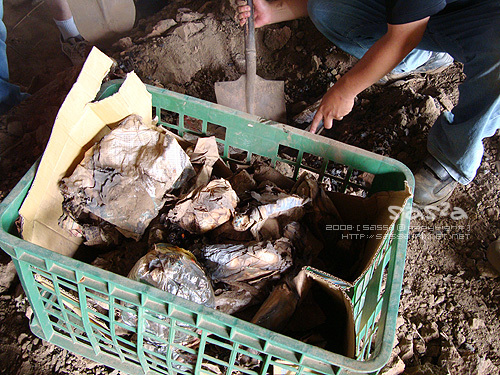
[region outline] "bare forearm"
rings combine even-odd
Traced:
[[[388,25],[388,32],[381,38],[368,50],[360,61],[333,86],[325,94],[311,125],[311,133],[315,131],[322,119],[326,129],[331,128],[333,120],[341,120],[352,110],[356,95],[377,81],[399,64],[406,56],[412,50],[420,43],[429,19],[425,19],[402,25]]]
[[[308,15],[307,6],[308,0],[276,0],[269,3],[272,10],[271,19],[271,23],[275,23],[297,19]]]
[[[389,25],[389,31],[372,46],[355,66],[339,80],[335,86],[339,89],[343,90],[348,95],[355,96],[377,81],[393,69],[417,46],[421,39],[428,20],[421,20],[419,25],[416,25],[415,31],[400,38],[398,27],[392,29]]]

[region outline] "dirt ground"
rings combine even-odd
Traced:
[[[486,141],[483,162],[474,181],[457,189],[447,205],[440,206],[440,211],[413,210],[404,280],[393,357],[383,372],[387,374],[500,374],[500,276],[489,264],[485,255],[488,244],[500,236],[500,138],[498,134]],[[169,1],[163,10],[139,22],[126,38],[103,50],[119,62],[112,78],[134,70],[144,82],[215,102],[214,82],[237,79],[244,70],[243,33],[233,20],[234,11],[228,1]],[[58,34],[42,1],[13,0],[4,2],[12,81],[26,88],[33,95],[0,120],[0,199],[4,198],[35,160],[42,154],[58,109],[81,68],[72,66],[59,49]],[[456,63],[440,74],[428,76],[418,75],[384,86],[374,86],[359,95],[354,111],[322,135],[399,160],[415,171],[425,156],[426,134],[442,110],[450,110],[457,101],[459,84],[464,78],[460,64]],[[328,87],[353,65],[355,60],[336,48],[317,31],[308,18],[267,27],[257,32],[258,74],[265,79],[284,80],[289,124],[304,128],[306,124],[294,124],[294,116],[321,97]],[[0,252],[0,354],[0,374],[119,374],[117,371],[70,353],[36,338],[29,330],[30,308],[13,274],[9,257]]]

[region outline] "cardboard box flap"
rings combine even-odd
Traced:
[[[344,350],[343,356],[344,355],[353,359],[355,355],[355,340],[356,336],[355,332],[354,315],[353,307],[351,299],[348,296],[343,288],[336,284],[335,278],[319,275],[311,269],[305,268],[307,276],[309,277],[319,284],[328,294],[332,298],[335,305],[336,305],[335,314],[343,315],[343,319],[345,324],[344,328],[345,332],[342,336],[343,339],[342,346]]]
[[[350,289],[348,288],[354,287],[352,283],[346,281],[331,275],[328,273],[320,270],[316,268],[309,266],[304,267],[305,272],[306,270],[307,275],[312,277],[313,276],[316,278],[321,278],[323,279],[331,285],[337,288]]]
[[[386,239],[390,234],[395,223],[398,219],[409,198],[412,196],[409,185],[405,182],[405,190],[397,191],[385,191],[377,193],[368,198],[363,198],[355,196],[332,192],[327,193],[339,212],[348,230],[347,237],[352,241],[354,250],[360,254],[355,254],[356,261],[349,273],[350,277],[343,277],[348,284],[355,285],[357,281],[361,278],[370,267],[383,246]],[[333,277],[340,275],[329,275]]]
[[[81,239],[70,235],[57,224],[62,212],[63,197],[59,190],[58,184],[61,178],[67,176],[79,162],[88,148],[109,131],[109,125],[115,124],[134,112],[142,117],[145,122],[151,122],[152,99],[145,86],[133,71],[129,74],[116,94],[97,102],[92,102],[99,90],[104,79],[114,61],[94,47],[88,57],[77,80],[68,94],[57,115],[50,138],[40,163],[32,186],[20,210],[23,222],[22,235],[25,240],[67,256],[72,256],[81,243]]]

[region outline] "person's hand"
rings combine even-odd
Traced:
[[[255,28],[259,28],[270,23],[270,7],[266,0],[253,0],[254,12],[254,24]],[[242,27],[245,23],[250,16],[250,8],[247,4],[247,0],[238,0],[237,3],[238,6],[237,11],[237,19]]]
[[[343,90],[333,85],[324,96],[311,124],[310,132],[315,133],[319,124],[323,120],[325,129],[331,129],[334,120],[342,120],[346,115],[350,113],[354,105],[354,96],[343,92]]]

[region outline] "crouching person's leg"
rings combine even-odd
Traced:
[[[464,72],[468,78],[459,86],[459,102],[452,112],[444,112],[431,129],[428,139],[428,149],[432,157],[428,158],[425,166],[416,173],[415,203],[422,205],[438,203],[448,199],[457,183],[466,184],[473,180],[480,165],[484,150],[483,139],[493,136],[500,127],[500,5],[496,0],[470,6],[464,9],[459,16],[461,22],[443,19],[436,19],[436,27],[432,23],[428,26],[436,37],[442,32],[447,34],[442,38],[442,44],[448,43],[447,50],[459,61],[464,62]]]
[[[385,0],[308,0],[308,13],[316,28],[338,47],[344,51],[360,59],[375,42],[387,32],[386,9]],[[394,69],[392,73],[403,73],[410,72],[428,61],[431,56],[431,51],[415,49]]]

